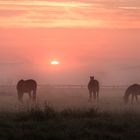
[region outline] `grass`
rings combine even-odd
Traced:
[[[104,112],[96,108],[90,108],[85,110],[71,109],[67,109],[60,111],[55,111],[52,107],[45,105],[44,109],[38,106],[29,108],[26,110],[21,110],[17,112],[9,112],[5,113],[1,112],[0,115],[0,140],[57,140],[126,140],[140,140],[140,114],[136,112],[128,111],[120,113]]]

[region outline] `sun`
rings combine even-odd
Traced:
[[[51,65],[56,65],[60,64],[60,62],[56,60],[52,60],[51,63]]]

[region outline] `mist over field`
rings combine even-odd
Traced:
[[[122,112],[130,108],[135,110],[137,111],[139,105],[137,105],[135,101],[134,103],[135,107],[131,106],[131,99],[128,105],[125,105],[123,98],[126,88],[127,87],[101,87],[99,95],[99,101],[94,100],[94,98],[92,102],[89,102],[89,93],[87,88],[78,86],[79,87],[55,87],[47,85],[39,85],[37,91],[37,104],[41,106],[43,106],[46,104],[52,107],[57,110],[62,110],[68,108],[83,109],[83,110],[88,108],[95,107],[105,111]],[[15,86],[0,86],[0,111],[18,111],[19,108],[23,106],[19,103],[18,99],[18,95]],[[31,104],[27,93],[25,93],[23,97],[23,105],[24,108],[28,108]]]

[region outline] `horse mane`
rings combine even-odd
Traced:
[[[126,89],[128,90],[125,91],[124,97],[127,98],[128,98],[131,93],[130,91],[130,87]]]
[[[20,80],[19,81],[19,82],[23,82],[26,81],[22,79]]]

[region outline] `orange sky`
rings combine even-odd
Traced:
[[[89,75],[94,75],[104,84],[120,84],[122,85],[134,82],[140,82],[140,74],[139,76],[140,67],[139,63],[140,57],[140,38],[139,40],[140,32],[140,2],[137,0],[124,0],[120,1],[112,0],[88,0],[62,1],[32,0],[0,0],[0,56],[0,66],[1,70],[0,72],[1,78],[0,83],[14,83],[21,78],[35,78],[41,83],[62,83],[83,84],[87,83]],[[54,67],[49,64],[52,59],[57,59],[60,61],[60,65]]]
[[[102,27],[121,28],[139,28],[140,26],[140,1],[136,0],[117,0],[119,1],[113,0],[72,0],[74,1],[68,0],[50,0],[0,0],[0,27],[87,27]]]

